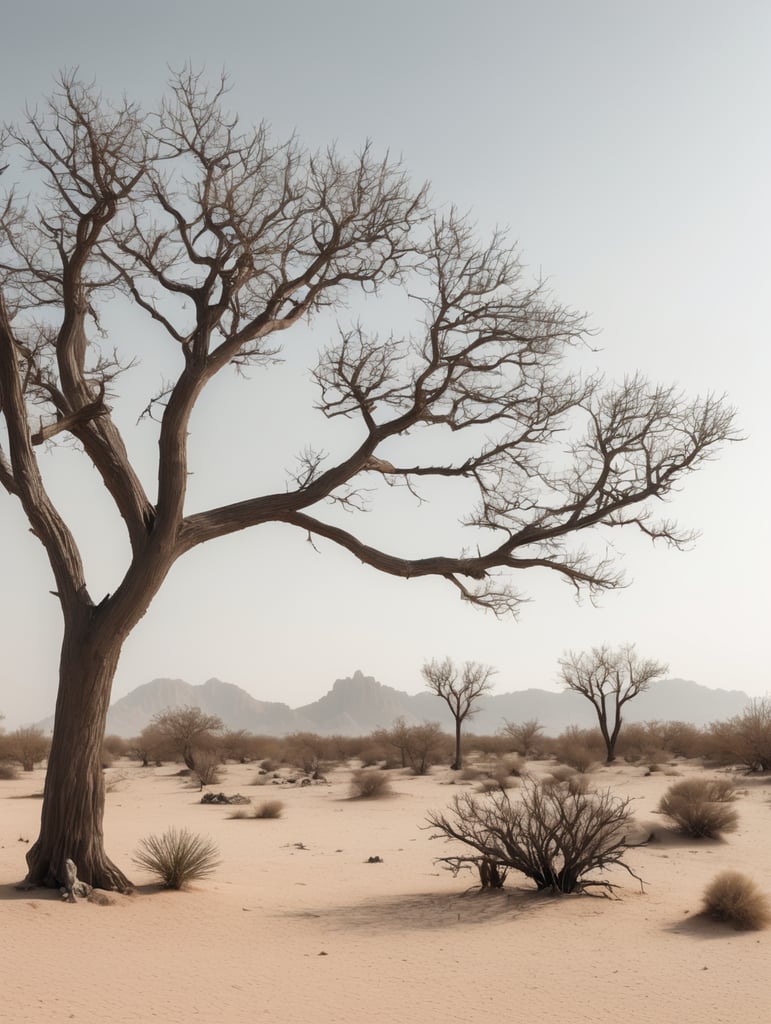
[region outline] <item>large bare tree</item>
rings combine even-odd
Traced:
[[[623,721],[622,712],[627,703],[649,688],[652,681],[667,671],[668,665],[650,659],[639,657],[633,644],[626,644],[616,649],[605,646],[592,648],[589,652],[569,652],[560,662],[560,675],[567,688],[585,697],[593,706],[597,715],[599,727],[606,746],[607,763],[615,761],[616,745]]]
[[[670,521],[655,522],[651,509],[732,434],[732,412],[714,397],[694,401],[635,376],[608,389],[565,368],[565,352],[585,335],[583,319],[555,303],[539,283],[528,284],[515,252],[500,233],[480,243],[468,220],[453,210],[435,211],[424,188],[414,188],[398,163],[376,159],[369,145],[349,160],[332,150],[309,155],[293,140],[275,144],[264,126],[243,131],[224,106],[225,81],[210,88],[188,69],[174,76],[159,109],[146,113],[127,100],[113,105],[71,75],[62,75],[50,100],[4,131],[0,163],[9,163],[0,212],[0,484],[18,500],[50,563],[63,623],[56,716],[38,839],[27,854],[29,883],[61,882],[67,857],[76,861],[80,878],[96,886],[126,888],[130,881],[105,855],[102,830],[104,796],[100,755],[111,686],[123,645],[180,557],[203,543],[264,523],[282,523],[345,548],[366,565],[396,577],[442,576],[470,603],[502,614],[515,612],[521,599],[509,581],[520,569],[547,568],[588,593],[618,586],[621,579],[604,553],[595,558],[579,541],[593,530],[630,524],[679,546],[687,538]],[[324,309],[339,309],[357,293],[368,295],[398,287],[417,314],[410,335],[374,336],[360,323],[342,327],[313,368],[321,416],[352,420],[350,449],[331,458],[309,443],[281,489],[198,511],[186,507],[189,429],[196,404],[217,376],[272,363],[282,336]],[[463,521],[470,528],[469,549],[414,558],[376,546],[335,520],[334,503],[356,513],[368,499],[367,480],[404,485],[406,497],[430,477],[476,491],[476,502]],[[42,452],[55,459],[67,440],[94,466],[125,529],[130,552],[109,594],[91,593],[73,528],[43,482]],[[151,492],[145,487],[112,407],[137,351],[110,348],[100,325],[106,304],[129,301],[147,319],[148,331],[164,334],[180,369],[147,400],[147,415],[157,423],[157,478]],[[12,186],[20,160],[26,168],[25,196]],[[271,447],[283,434],[279,422],[269,434]],[[394,465],[396,437],[407,457]],[[303,327],[289,336],[308,343]],[[434,514],[448,517],[444,500]]]

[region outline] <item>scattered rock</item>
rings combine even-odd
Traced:
[[[384,863],[383,859],[379,856],[371,856],[367,859],[366,863],[371,864],[380,863]]]
[[[223,792],[217,793],[206,792],[201,798],[201,804],[216,804],[221,805],[225,804],[229,805],[236,804],[246,804],[250,803],[250,799],[240,794],[235,794],[227,797]]]

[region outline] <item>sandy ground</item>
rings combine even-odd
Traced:
[[[48,891],[19,892],[14,886],[24,874],[24,851],[37,834],[43,771],[0,783],[0,1019],[3,1023],[80,1021],[84,1024],[206,1021],[341,1024],[414,1020],[441,1023],[525,1020],[531,1024],[559,1021],[693,1024],[766,1021],[771,1015],[771,931],[740,933],[699,916],[703,888],[726,866],[747,872],[771,893],[768,852],[771,841],[771,782],[739,778],[740,829],[721,842],[681,839],[668,832],[654,808],[673,777],[626,765],[593,772],[593,783],[632,797],[640,828],[656,830],[655,842],[629,852],[628,861],[645,881],[645,891],[624,871],[612,876],[621,899],[538,896],[521,876],[510,876],[502,893],[470,892],[471,874],[454,877],[433,862],[451,849],[422,829],[427,809],[443,809],[457,790],[444,768],[423,779],[394,773],[392,796],[374,801],[349,800],[347,769],[335,769],[324,783],[306,787],[253,787],[254,766],[230,766],[217,790],[285,801],[284,815],[278,820],[229,820],[230,807],[200,805],[200,796],[170,767],[147,769],[123,761],[107,773],[115,785],[108,795],[105,828],[108,852],[136,882],[138,891],[107,906],[64,903]],[[147,872],[131,865],[139,839],[174,824],[213,837],[223,860],[213,875],[183,892],[160,892]],[[702,769],[678,765],[683,774]]]

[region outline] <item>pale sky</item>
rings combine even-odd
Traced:
[[[555,577],[521,573],[514,583],[532,598],[517,621],[499,621],[462,603],[446,582],[383,577],[325,542],[316,551],[289,527],[264,527],[219,541],[184,557],[124,649],[113,698],[159,676],[181,677],[196,685],[215,675],[261,698],[298,706],[323,696],[335,680],[359,669],[388,685],[416,693],[424,660],[445,655],[495,665],[497,691],[557,686],[557,660],[566,650],[634,641],[641,653],[669,663],[669,675],[764,696],[770,688],[767,656],[771,423],[768,410],[771,242],[771,6],[766,1],[656,0],[649,2],[397,0],[388,4],[337,0],[101,3],[28,1],[5,11],[0,79],[0,120],[13,120],[48,92],[57,69],[76,66],[108,95],[126,94],[151,108],[162,90],[168,69],[189,61],[216,76],[224,68],[232,78],[231,104],[245,123],[268,121],[277,139],[295,133],[311,149],[333,142],[349,153],[371,138],[377,151],[400,155],[416,182],[430,179],[436,202],[473,210],[480,232],[508,225],[533,276],[546,277],[558,301],[587,312],[599,348],[594,362],[611,380],[636,370],[692,393],[727,392],[746,438],[688,480],[668,511],[702,535],[687,554],[654,547],[633,533],[613,536],[631,587],[602,596],[599,607],[576,603],[572,591]],[[200,508],[281,483],[296,454],[323,430],[307,373],[330,328],[320,321],[300,348],[290,339],[284,366],[218,385],[194,420],[190,508]],[[9,726],[41,718],[54,709],[60,628],[50,569],[12,497],[0,494],[1,629],[0,705]],[[115,589],[126,548],[102,489],[71,452],[61,468],[46,469],[84,550],[93,596]],[[431,505],[402,519],[402,503],[388,492],[364,528],[398,553],[439,554],[464,509]],[[115,310],[110,323],[117,343],[137,347],[144,363],[128,386],[121,421],[129,431],[161,377],[142,321],[124,322]],[[147,427],[139,427],[135,450],[149,452]],[[386,328],[392,313],[387,301],[374,314]]]

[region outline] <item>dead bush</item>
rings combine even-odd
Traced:
[[[502,869],[519,871],[536,883],[537,889],[565,893],[582,892],[595,886],[609,892],[615,887],[607,880],[590,876],[617,864],[638,878],[622,858],[626,849],[625,838],[631,819],[630,800],[614,796],[609,790],[600,792],[571,792],[567,784],[551,783],[546,785],[533,779],[524,779],[516,799],[500,788],[483,796],[465,793],[454,798],[449,815],[433,811],[427,818],[428,827],[435,830],[435,836],[460,842],[474,851],[472,855],[437,858],[454,872],[469,864],[493,866],[498,874]]]
[[[281,750],[281,755],[285,763],[290,764],[312,778],[319,778],[323,773],[324,764],[334,762],[334,744],[330,739],[311,732],[298,732],[285,737]]]
[[[4,764],[0,763],[0,781],[11,781],[18,778],[18,772],[16,768],[9,764]]]
[[[771,771],[771,697],[752,700],[743,713],[726,721],[712,724],[709,733],[709,756],[720,764],[742,764],[750,771]]]
[[[729,923],[739,930],[758,930],[766,928],[771,922],[771,907],[766,896],[749,877],[735,871],[727,870],[717,875],[705,890],[703,901],[705,912],[714,918]]]
[[[390,749],[382,745],[370,741],[364,744],[360,749],[358,755],[360,761],[363,768],[369,768],[378,766],[393,767],[393,759],[389,765]]]
[[[605,747],[599,730],[593,729],[580,729],[576,727],[569,727],[555,740],[551,740],[549,746],[551,754],[564,765],[572,768],[581,773],[589,772],[596,764],[605,759]]]
[[[257,819],[277,819],[281,817],[285,806],[283,802],[279,800],[267,800],[258,805],[254,808],[253,817]]]
[[[660,801],[659,811],[680,829],[694,838],[718,838],[725,832],[734,831],[738,824],[738,815],[735,809],[729,805],[735,798],[735,788],[729,779],[720,780],[692,778],[685,779],[670,786]]]
[[[194,766],[191,770],[191,774],[201,787],[213,785],[219,783],[222,777],[220,756],[213,750],[205,749],[193,751]]]
[[[364,768],[353,771],[350,786],[350,794],[352,799],[372,799],[382,797],[390,793],[390,781],[388,775],[380,769],[374,768]]]
[[[501,731],[502,736],[510,743],[514,751],[524,757],[536,758],[541,755],[544,745],[544,728],[536,719],[531,719],[521,723],[515,723],[504,720],[505,724]]]

